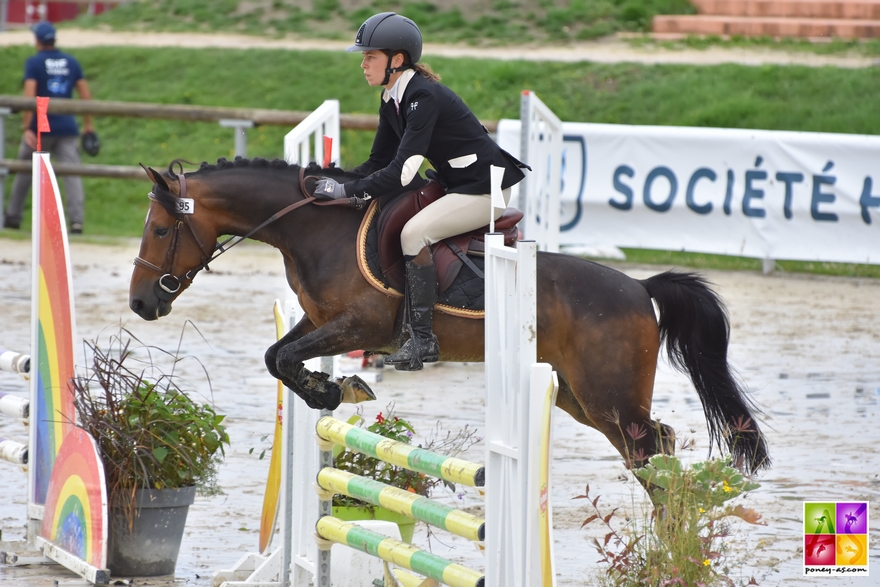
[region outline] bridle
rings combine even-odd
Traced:
[[[306,195],[304,199],[291,204],[276,213],[241,237],[231,236],[225,240],[216,244],[213,250],[209,252],[191,225],[188,214],[175,213],[176,218],[170,244],[163,265],[160,267],[138,256],[134,258],[134,265],[142,267],[160,275],[154,286],[154,293],[160,301],[170,301],[179,293],[183,280],[191,282],[202,269],[210,271],[209,264],[236,245],[245,240],[269,224],[299,208],[312,203],[320,206],[343,205],[362,209],[367,202],[359,198],[345,198],[337,200],[319,201],[313,196]],[[173,268],[177,258],[181,232],[184,227],[189,231],[200,250],[200,263],[180,277],[174,274]],[[181,173],[177,175],[180,186],[180,195],[170,194],[176,199],[185,198],[187,191],[185,174]],[[306,181],[318,178],[304,175],[304,168],[300,168],[299,181],[303,195],[307,194]],[[147,196],[152,200],[161,203],[152,190]],[[160,189],[158,185],[154,185],[154,190]]]

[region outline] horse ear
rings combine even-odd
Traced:
[[[180,193],[179,182],[176,190],[171,189],[164,177],[157,171],[151,167],[148,167],[142,163],[139,163],[151,181],[163,189],[174,194]]]
[[[155,184],[166,190],[170,190],[166,182],[158,172],[151,168],[144,166],[141,162],[139,164],[144,170],[149,179]]]

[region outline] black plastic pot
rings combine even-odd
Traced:
[[[189,507],[194,501],[196,487],[187,487],[178,489],[143,489],[137,491],[134,525],[130,530],[123,508],[109,507],[108,567],[112,576],[146,576],[169,575],[174,573]]]

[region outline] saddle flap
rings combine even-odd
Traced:
[[[421,188],[402,194],[383,207],[377,220],[379,262],[383,276],[392,287],[402,291],[405,283],[405,270],[400,239],[401,232],[405,224],[417,213],[444,195],[446,190],[437,182],[432,180]],[[439,291],[444,292],[451,285],[464,263],[454,251],[443,243],[450,241],[465,254],[478,243],[477,248],[482,252],[482,243],[485,233],[490,231],[487,225],[476,230],[449,238],[431,246],[438,278]],[[505,234],[505,245],[511,246],[516,242],[518,235],[517,224],[524,216],[522,212],[514,208],[507,208],[502,216],[495,221],[495,231]]]
[[[437,181],[430,181],[419,189],[407,192],[395,198],[381,210],[377,223],[379,239],[378,245],[380,266],[383,274],[396,289],[402,289],[404,281],[404,271],[403,254],[400,241],[400,235],[404,225],[417,213],[425,207],[446,194],[443,188]]]

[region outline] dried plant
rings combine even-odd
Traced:
[[[220,492],[216,482],[217,467],[225,454],[223,444],[229,444],[229,438],[222,423],[225,416],[217,414],[211,405],[194,401],[177,383],[173,368],[182,359],[179,354],[144,345],[126,329],[120,328],[119,333],[109,337],[108,344],[102,348],[97,341],[85,341],[86,354],[91,364],[84,374],[73,378],[74,402],[80,425],[96,439],[104,466],[110,503],[127,511],[129,520],[133,519],[136,490],[196,486],[202,495]],[[168,374],[154,362],[154,354],[162,355],[172,363]],[[145,352],[146,360],[135,356]]]

